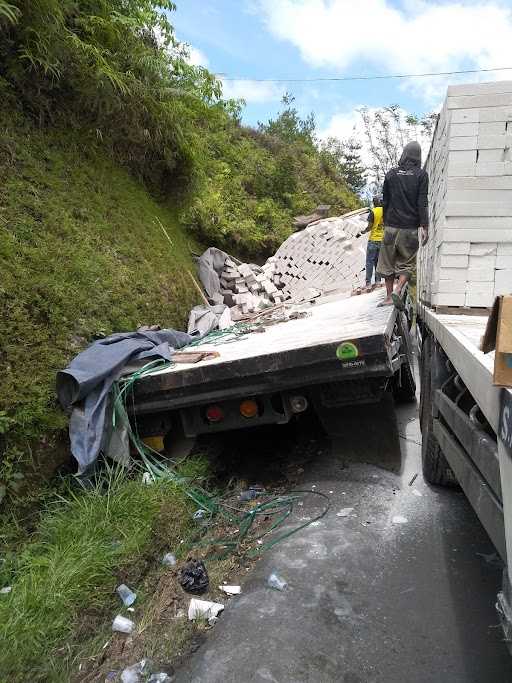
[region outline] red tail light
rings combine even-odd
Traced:
[[[224,413],[220,406],[213,405],[206,408],[206,417],[208,421],[214,423],[222,421],[224,418]]]

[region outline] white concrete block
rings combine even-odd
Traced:
[[[483,135],[501,135],[505,134],[506,126],[506,121],[492,121],[490,122],[482,122],[478,124],[478,134],[482,136]],[[469,135],[475,135],[472,131],[471,133],[466,133]]]
[[[452,151],[448,152],[448,163],[449,167],[452,163],[461,164],[469,164],[476,163],[477,157],[476,146],[475,149],[468,150]]]
[[[485,255],[469,255],[469,269],[485,269],[494,270],[496,260],[496,256],[495,252]]]
[[[468,268],[469,257],[468,255],[464,255],[441,255],[439,261],[440,267],[445,268]]]
[[[451,137],[449,141],[449,150],[475,150],[480,147],[477,143],[478,138],[475,134],[474,136],[464,137]]]
[[[438,293],[434,294],[433,298],[432,303],[437,306],[464,306],[466,294],[464,293],[457,293]]]
[[[464,280],[456,281],[458,280],[439,280],[439,281],[432,283],[432,291],[435,293],[465,293],[467,284]]]
[[[437,274],[439,281],[444,280],[450,280],[461,281],[466,282],[467,278],[467,272],[465,269],[451,268],[439,268]]]
[[[452,229],[456,228],[484,229],[494,230],[503,229],[512,229],[512,216],[500,216],[496,217],[490,216],[475,216],[463,215],[461,216],[447,216],[445,223],[445,227]],[[478,240],[474,241],[496,242],[500,240],[488,237],[488,239]],[[466,241],[463,237],[460,241]],[[511,241],[509,240],[501,240],[504,241]]]
[[[501,148],[479,148],[477,154],[477,168],[479,164],[492,163],[498,163],[506,161],[505,150]]]
[[[490,122],[501,121],[506,122],[512,120],[512,106],[507,106],[482,108],[479,113],[479,122]]]
[[[486,293],[492,296],[494,289],[494,281],[474,281],[468,280],[466,283],[466,292],[474,291],[482,293]]]
[[[473,242],[493,240],[497,242],[502,241],[512,242],[512,229],[487,229],[489,228],[475,229],[471,228],[467,229],[459,227],[455,229],[443,229],[443,238],[445,242],[466,240]]]
[[[497,254],[498,256],[505,255],[512,255],[512,239],[510,242],[506,242],[498,243],[497,246]]]
[[[491,149],[499,149],[503,150],[510,147],[512,143],[512,135],[502,134],[504,135],[479,135],[477,148],[480,150]]]
[[[465,190],[458,189],[454,190],[450,190],[448,195],[451,202],[469,202],[474,203],[478,202],[482,203],[497,202],[510,202],[512,198],[512,191],[505,189],[469,189]],[[512,176],[509,177],[512,181]]]
[[[477,136],[482,133],[481,127],[476,121],[471,123],[455,123],[450,126],[450,135],[452,138],[454,137]],[[501,125],[492,123],[493,124],[483,124],[492,126],[497,125]],[[494,129],[490,129],[490,134],[494,133]],[[498,129],[498,133],[500,132]]]
[[[512,81],[494,81],[482,83],[473,83],[452,85],[448,86],[447,95],[449,97],[466,96],[485,95],[507,93],[512,93]]]
[[[458,216],[462,217],[466,216],[491,217],[507,217],[512,216],[512,194],[509,201],[505,202],[453,202],[448,200],[446,204],[446,216]]]
[[[512,175],[507,176],[452,177],[447,178],[447,191],[451,193],[451,191],[458,190],[512,190]]]
[[[448,162],[447,169],[447,177],[468,177],[475,176],[476,172],[476,163],[463,163],[453,160]]]
[[[470,242],[442,242],[440,248],[440,253],[450,255],[466,255],[470,253]]]
[[[468,123],[474,123],[480,120],[480,109],[458,109],[452,111],[451,116],[451,122],[453,127],[453,124]]]
[[[466,292],[465,306],[472,307],[488,307],[492,306],[494,299],[494,293],[481,292],[473,290]]]
[[[509,294],[512,293],[512,269],[505,270],[495,270],[495,295]]]
[[[479,242],[470,244],[470,252],[469,250],[470,258],[470,268],[471,266],[471,256],[483,257],[481,256],[495,255],[497,250],[497,243]]]
[[[473,268],[466,271],[466,277],[467,281],[476,282],[490,282],[494,280],[494,273],[495,271],[491,268]]]
[[[463,96],[447,97],[447,105],[448,109],[458,109],[498,107],[505,107],[512,104],[512,93],[502,93],[498,94],[490,94],[467,96]]]
[[[512,269],[512,253],[507,254],[496,255],[495,269]]]

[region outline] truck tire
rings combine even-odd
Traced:
[[[421,400],[420,417],[422,436],[422,469],[424,478],[428,483],[439,486],[453,486],[457,484],[456,479],[440,447],[433,430],[433,398],[432,375],[432,356],[434,352],[432,336],[428,335],[423,341],[422,352]]]
[[[392,389],[394,398],[396,402],[414,402],[416,399],[416,384],[413,367],[414,359],[412,351],[412,346],[409,331],[409,323],[405,313],[399,313],[398,330],[402,338],[402,344],[399,352],[405,356],[404,361],[399,369],[393,378]]]

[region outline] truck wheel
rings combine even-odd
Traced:
[[[422,436],[422,468],[424,479],[431,484],[441,486],[453,486],[457,484],[456,479],[440,447],[433,430],[433,398],[432,375],[432,359],[433,347],[432,338],[429,334],[424,341],[422,349],[421,405],[420,417]]]

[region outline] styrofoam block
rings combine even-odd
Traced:
[[[439,306],[464,306],[466,294],[464,292],[458,293],[452,292],[454,293],[437,293],[433,295],[432,304]]]
[[[495,252],[485,255],[469,255],[469,269],[494,269],[496,260],[496,256]]]
[[[451,137],[449,141],[449,150],[475,150],[480,146],[476,144],[478,139],[477,134],[472,136],[462,137]]]
[[[489,163],[494,163],[505,162],[507,159],[505,154],[505,150],[501,148],[485,148],[481,149],[478,149],[477,160],[477,168],[478,164]]]
[[[494,293],[481,292],[473,290],[466,292],[465,299],[465,306],[474,307],[488,307],[492,306],[494,299]]]
[[[441,242],[440,252],[441,254],[456,255],[466,255],[470,253],[470,242]]]
[[[474,282],[491,282],[494,278],[494,272],[493,268],[473,268],[466,271],[466,280]]]
[[[497,254],[498,256],[505,255],[512,255],[512,239],[510,242],[498,243],[497,246]]]
[[[462,137],[477,136],[482,133],[481,128],[477,122],[468,123],[455,123],[450,126],[450,137]],[[485,124],[488,125],[495,125],[493,124]],[[491,131],[493,134],[494,130]]]
[[[469,259],[468,255],[459,254],[461,255],[440,255],[440,266],[443,268],[467,268]]]
[[[480,109],[458,109],[458,110],[452,110],[451,121],[452,124],[467,123],[472,123],[480,121]]]
[[[470,244],[470,268],[471,266],[471,256],[480,256],[495,255],[497,250],[497,243],[478,242]]]

